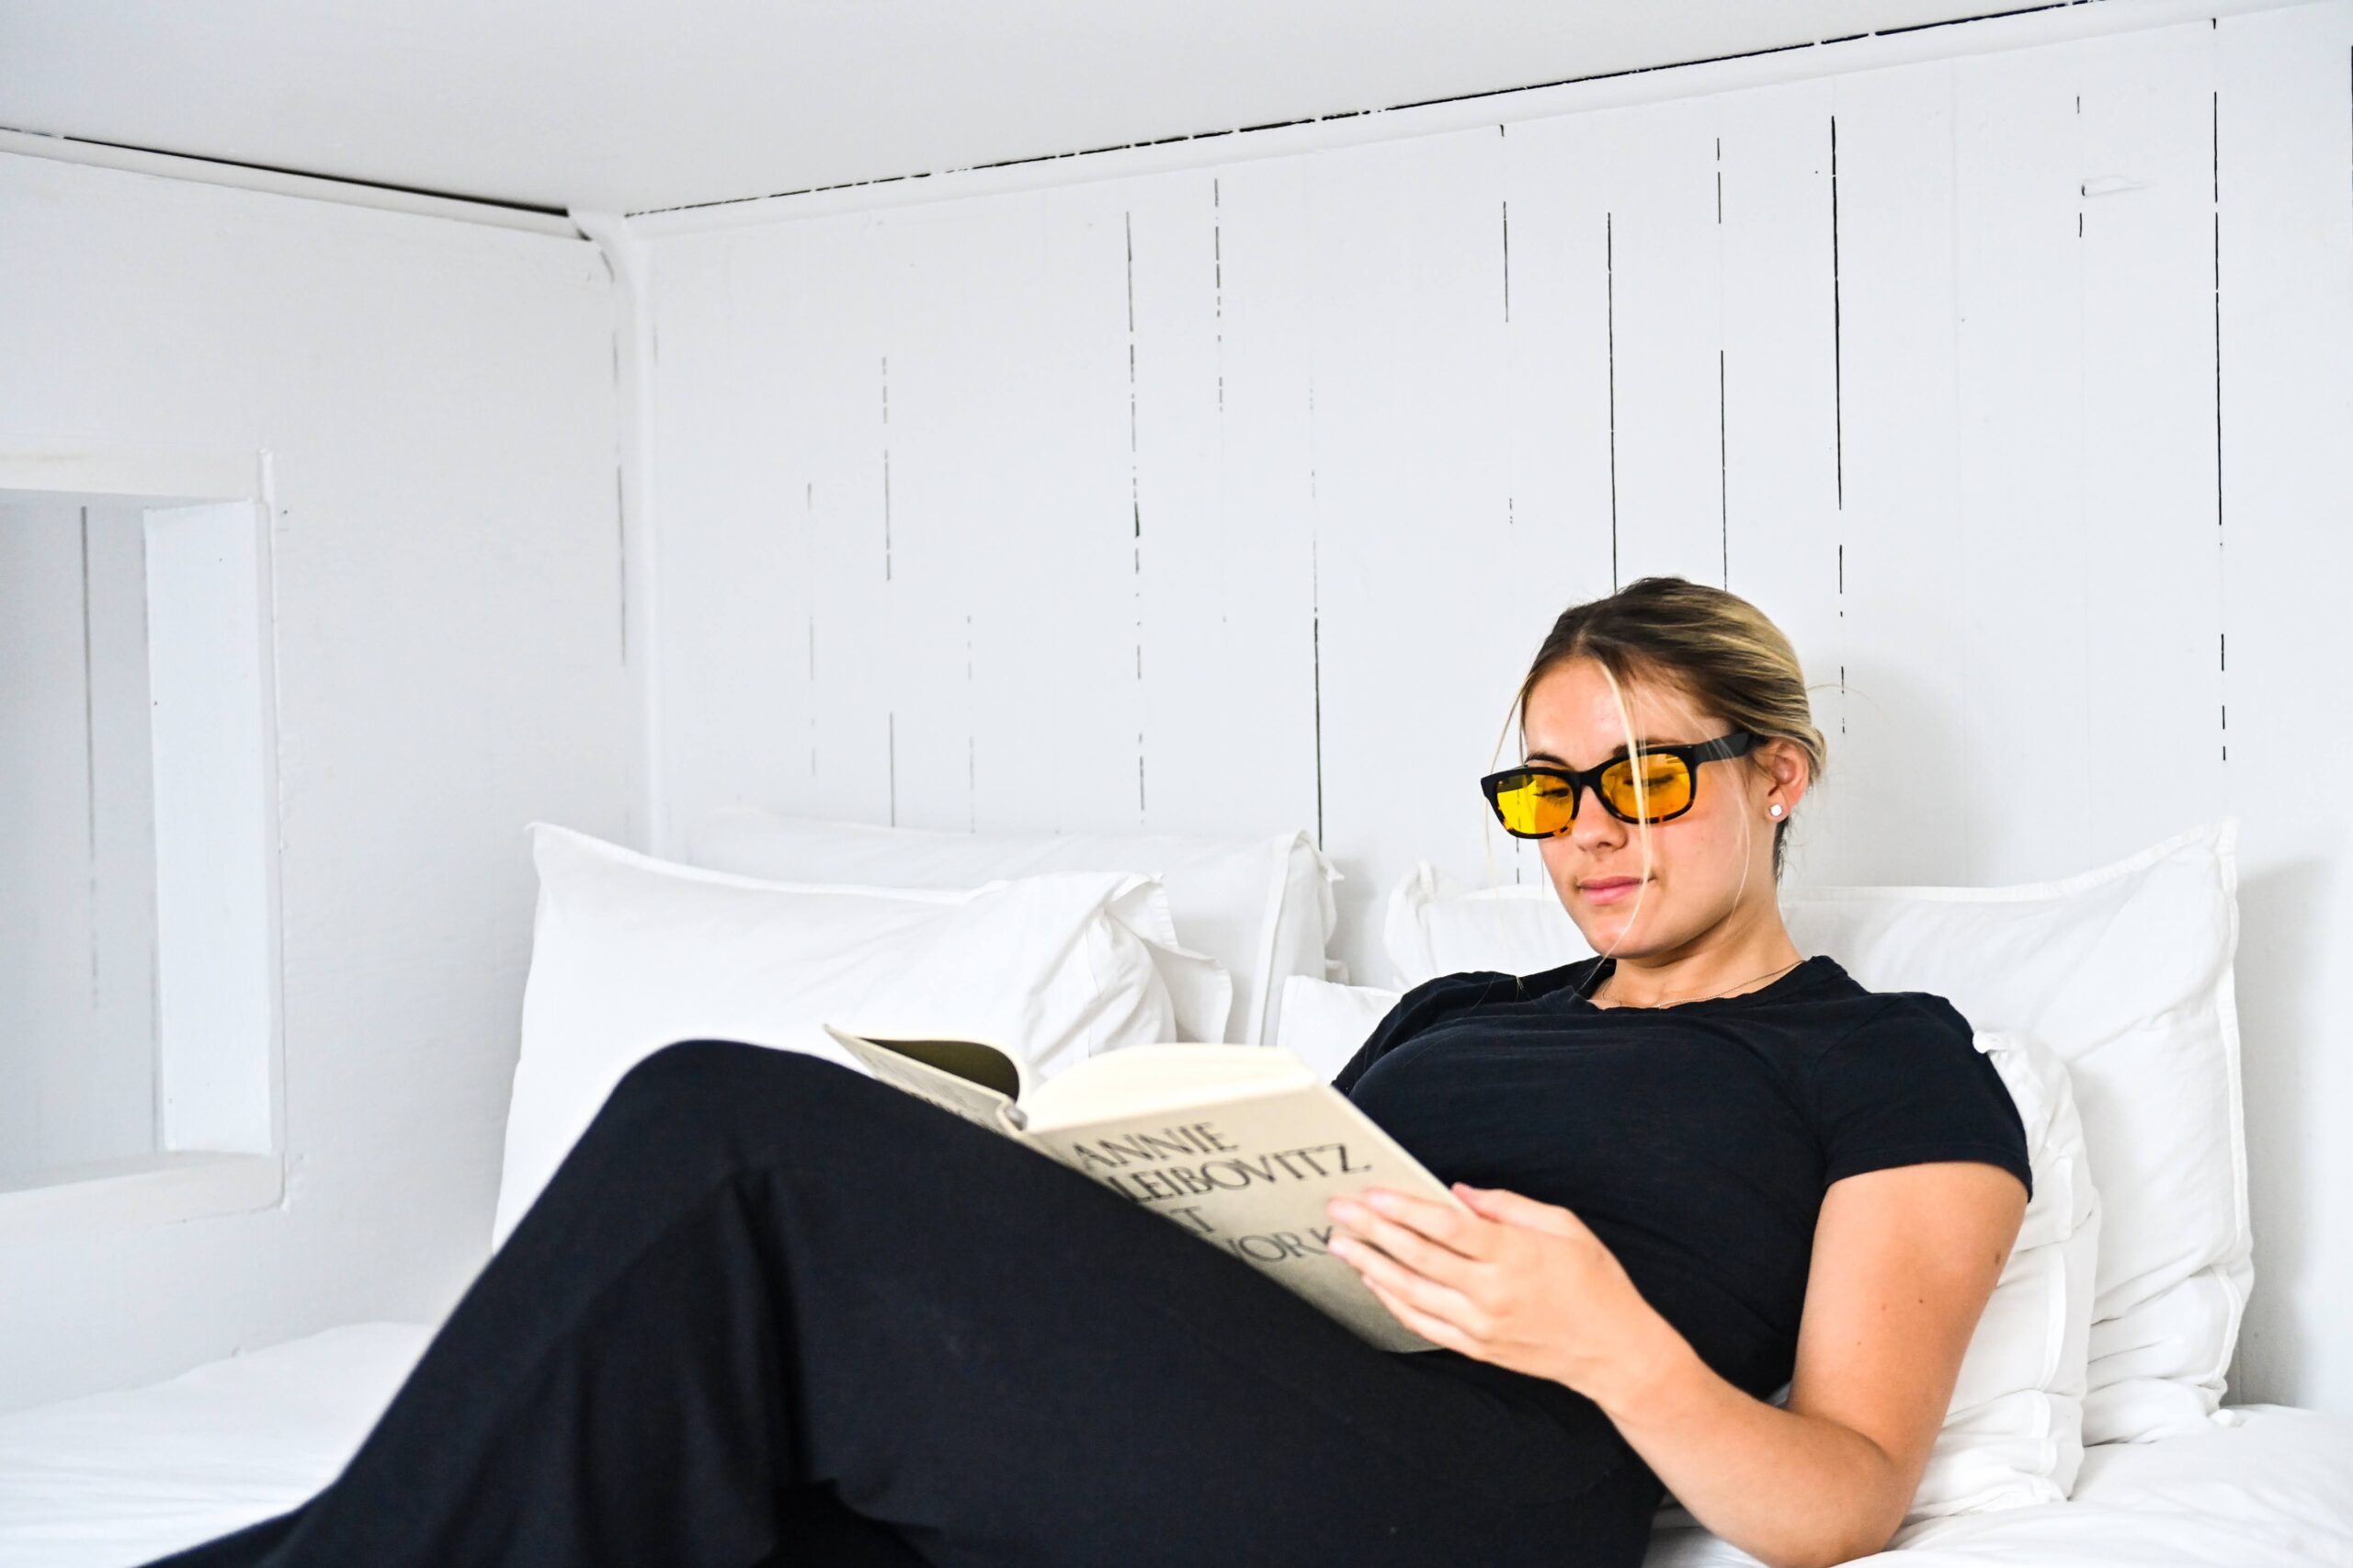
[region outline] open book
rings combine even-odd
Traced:
[[[1325,1202],[1379,1185],[1468,1210],[1451,1191],[1293,1052],[1275,1047],[1182,1043],[1133,1045],[1080,1062],[1046,1083],[1033,1083],[1020,1055],[1003,1045],[974,1040],[865,1037],[826,1025],[827,1032],[880,1079],[1044,1153],[1246,1260],[1381,1348],[1406,1351],[1437,1347],[1395,1320],[1347,1262],[1325,1250],[1333,1231]]]

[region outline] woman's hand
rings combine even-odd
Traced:
[[[1351,1264],[1397,1321],[1440,1346],[1531,1375],[1551,1378],[1600,1401],[1604,1384],[1650,1363],[1662,1330],[1674,1331],[1643,1298],[1614,1255],[1571,1210],[1504,1189],[1477,1188],[1457,1181],[1451,1188],[1474,1212],[1466,1214],[1433,1200],[1375,1187],[1360,1203],[1336,1198],[1326,1207],[1336,1227],[1329,1249]]]

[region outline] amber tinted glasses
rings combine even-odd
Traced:
[[[1734,731],[1708,741],[1688,744],[1644,747],[1633,759],[1619,757],[1583,771],[1531,764],[1483,777],[1480,787],[1506,831],[1518,837],[1540,838],[1565,833],[1574,822],[1579,799],[1589,785],[1610,814],[1629,824],[1663,822],[1687,812],[1695,802],[1699,767],[1705,761],[1739,756],[1759,741],[1751,732]],[[1637,782],[1647,801],[1647,814],[1638,811]]]

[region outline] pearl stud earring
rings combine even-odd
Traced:
[[[1782,815],[1783,807],[1779,803],[1774,803],[1770,809],[1770,814],[1776,817]]]

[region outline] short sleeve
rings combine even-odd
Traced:
[[[2032,1176],[2023,1120],[1995,1062],[1975,1048],[1972,1028],[1948,1000],[1927,993],[1899,993],[1861,1026],[1828,1048],[1816,1061],[1814,1088],[1816,1122],[1824,1155],[1824,1186],[1858,1173],[1905,1165],[1946,1161],[1975,1161],[1998,1165],[2016,1175],[2032,1197]]]

